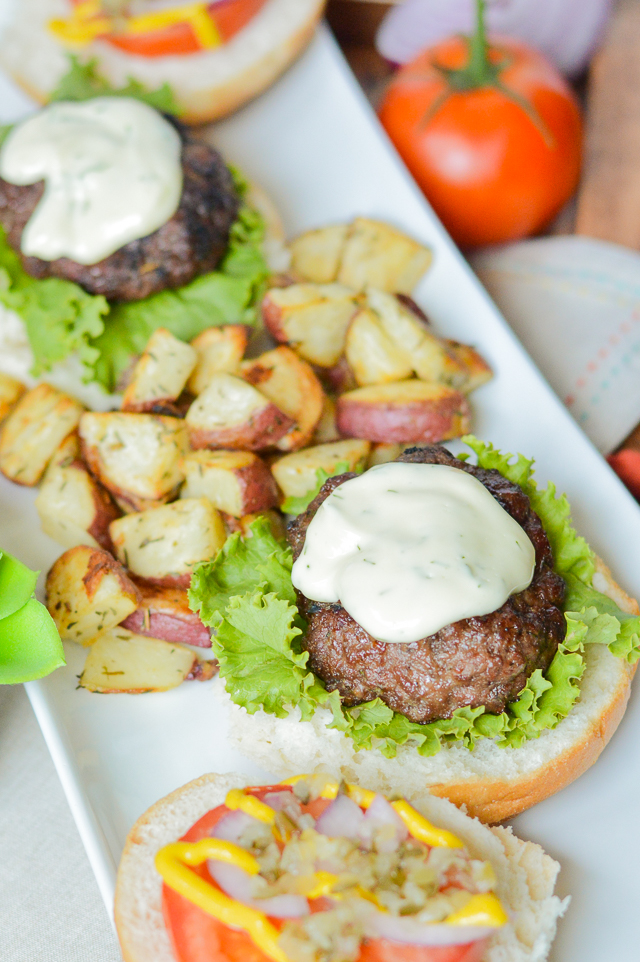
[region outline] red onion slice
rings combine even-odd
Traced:
[[[392,806],[384,796],[377,794],[364,815],[364,820],[360,835],[361,840],[366,844],[370,844],[376,831],[390,825],[394,830],[394,835],[383,842],[378,840],[377,846],[380,851],[390,852],[395,850],[401,842],[408,838],[409,833],[404,823]]]
[[[360,808],[354,801],[344,794],[339,794],[336,798],[324,811],[317,820],[315,828],[318,833],[334,838],[343,837],[359,842],[360,833],[364,825],[364,815]]]
[[[425,924],[409,917],[398,917],[376,911],[367,917],[366,934],[372,938],[383,938],[402,943],[415,945],[430,946],[463,945],[487,938],[495,932],[494,928],[475,926],[456,926],[439,923]]]
[[[259,899],[253,897],[251,893],[251,875],[236,866],[211,859],[206,863],[211,876],[226,894],[235,900],[275,918],[299,918],[309,914],[309,906],[305,897],[293,894],[288,894]]]
[[[212,837],[238,844],[242,836],[252,827],[256,827],[260,825],[258,820],[240,810],[236,810],[230,812],[217,822],[211,832]]]

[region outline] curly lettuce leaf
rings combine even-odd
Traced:
[[[565,602],[566,634],[545,675],[539,668],[532,673],[519,697],[499,715],[487,713],[483,707],[457,709],[450,718],[423,725],[412,722],[377,699],[352,708],[344,708],[337,692],[327,693],[322,682],[307,669],[307,654],[300,649],[300,629],[305,630],[297,610],[291,579],[292,555],[285,545],[276,541],[263,523],[249,543],[234,535],[215,560],[195,570],[191,599],[218,627],[216,643],[221,673],[232,700],[252,713],[261,708],[282,717],[297,706],[305,720],[319,707],[329,708],[333,717],[328,727],[337,728],[351,738],[357,750],[376,748],[387,757],[394,757],[400,745],[411,744],[420,755],[432,756],[448,743],[459,743],[472,750],[479,738],[492,738],[499,747],[518,747],[556,725],[568,715],[580,696],[580,680],[585,670],[584,651],[587,644],[606,645],[613,654],[632,663],[640,657],[640,618],[622,612],[615,603],[590,585],[595,565],[590,547],[572,528],[567,498],[557,497],[553,485],[539,491],[533,479],[532,461],[520,456],[516,460],[469,436],[465,440],[476,453],[481,467],[495,469],[525,489],[549,536],[557,569],[568,585]],[[262,679],[262,665],[268,666]]]
[[[82,101],[101,96],[125,96],[139,100],[163,113],[179,115],[180,109],[170,86],[165,82],[155,90],[149,90],[136,79],[128,76],[126,86],[116,88],[97,71],[98,61],[95,57],[83,64],[76,55],[68,54],[69,68],[67,72],[59,81],[50,98],[51,101],[69,100],[74,101]]]
[[[259,517],[250,526],[251,536],[243,538],[239,531],[230,537],[213,560],[200,563],[194,567],[189,592],[189,601],[191,608],[199,613],[201,620],[207,625],[216,627],[221,621],[233,598],[252,596],[261,589],[263,594],[273,593],[291,605],[295,605],[296,597],[291,580],[292,556],[290,547],[275,538],[267,518]]]
[[[29,276],[22,267],[19,257],[7,242],[5,233],[0,226],[0,303],[15,311],[24,321],[34,356],[34,363],[31,373],[36,377],[75,351],[86,366],[95,363],[99,354],[90,341],[100,337],[104,329],[104,316],[110,311],[105,297],[89,295],[75,283],[56,278],[38,280]]]
[[[231,229],[228,249],[218,268],[177,289],[162,291],[140,301],[113,305],[101,334],[90,344],[97,354],[90,365],[94,378],[108,390],[113,390],[122,374],[142,351],[153,332],[160,327],[166,328],[178,338],[188,341],[208,327],[227,324],[254,324],[259,300],[269,272],[261,250],[264,227],[261,216],[244,203]]]

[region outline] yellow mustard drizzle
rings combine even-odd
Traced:
[[[131,17],[127,19],[123,31],[118,24],[118,31],[130,35],[137,35],[171,26],[177,23],[189,23],[202,49],[211,49],[221,45],[222,39],[218,29],[208,10],[207,4],[200,2]],[[101,6],[99,0],[88,0],[75,6],[71,16],[66,19],[54,19],[49,22],[49,29],[59,39],[69,44],[85,45],[97,38],[113,31],[115,22],[110,17],[101,15]]]
[[[155,860],[156,869],[169,887],[224,924],[246,931],[258,947],[275,962],[290,962],[277,943],[279,933],[264,914],[232,899],[187,867],[198,865],[210,858],[233,864],[252,875],[259,873],[259,863],[250,853],[233,843],[213,838],[207,838],[195,843],[176,842],[168,845],[158,851]],[[464,907],[446,918],[442,924],[461,926],[502,927],[509,919],[495,893],[474,894]],[[463,848],[463,844],[454,834],[433,825],[403,799],[391,803],[413,837],[433,847]],[[230,810],[240,810],[266,824],[273,825],[276,812],[258,799],[234,788],[226,795],[225,804]],[[328,895],[339,900],[343,894],[332,889],[340,877],[325,871],[315,873],[313,886],[306,892],[306,898],[315,899]],[[360,807],[368,809],[377,793],[353,785],[345,785],[347,793]],[[333,801],[339,793],[338,782],[327,782],[320,796]],[[355,890],[360,897],[375,904],[381,911],[385,910],[374,894],[357,885]],[[299,775],[285,780],[280,784],[291,786],[310,776]]]
[[[155,860],[156,869],[169,887],[224,924],[246,931],[256,945],[274,962],[289,962],[278,944],[279,933],[264,914],[231,898],[187,867],[201,864],[209,858],[218,859],[235,865],[255,875],[258,871],[258,863],[249,853],[234,844],[208,837],[196,843],[177,842],[168,845],[158,851]]]

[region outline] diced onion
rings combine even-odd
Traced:
[[[333,802],[325,809],[316,822],[316,831],[323,835],[336,838],[344,837],[355,841],[359,841],[361,831],[364,825],[364,815],[361,809],[354,801],[344,794],[339,794]]]
[[[240,810],[236,810],[230,812],[217,822],[211,833],[213,837],[238,844],[242,836],[251,828],[257,828],[262,824],[258,820]]]
[[[398,814],[384,796],[377,794],[364,815],[364,820],[360,835],[361,840],[366,843],[372,839],[374,833],[387,825],[394,829],[394,835],[384,842],[378,840],[377,847],[379,851],[394,851],[400,843],[408,838],[409,833],[404,823]]]
[[[224,892],[232,898],[269,916],[276,918],[300,918],[309,914],[309,906],[307,900],[303,896],[292,894],[286,894],[260,899],[253,897],[251,893],[251,876],[237,866],[209,859],[207,865],[210,874]]]

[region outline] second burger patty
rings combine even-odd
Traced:
[[[530,587],[510,597],[501,608],[489,614],[460,620],[425,638],[411,643],[383,643],[372,638],[340,605],[311,601],[298,592],[299,606],[310,627],[301,642],[310,655],[308,667],[324,681],[328,690],[339,690],[344,705],[351,706],[378,698],[414,722],[424,723],[451,717],[456,708],[485,706],[487,712],[498,713],[518,697],[535,668],[547,670],[565,633],[565,619],[561,609],[565,591],[564,580],[554,571],[551,547],[538,517],[531,508],[526,493],[495,470],[486,470],[459,460],[439,446],[409,449],[396,460],[403,462],[442,464],[458,468],[476,477],[525,531],[535,548],[536,566]],[[290,524],[288,537],[296,559],[302,550],[308,525],[322,503],[335,488],[356,475],[348,474],[329,479],[304,514]]]
[[[68,258],[61,258],[51,261],[21,255],[24,269],[35,278],[57,277],[74,282],[91,294],[104,296],[111,301],[136,301],[163,290],[183,286],[196,277],[215,268],[227,249],[230,229],[238,213],[240,202],[230,173],[218,152],[208,144],[194,137],[180,124],[172,120],[182,140],[183,189],[179,205],[173,216],[156,231],[147,236],[128,243],[103,260],[93,265],[82,265]],[[44,191],[44,182],[26,186],[13,185],[0,178],[0,220],[11,246],[19,253],[22,232]]]

